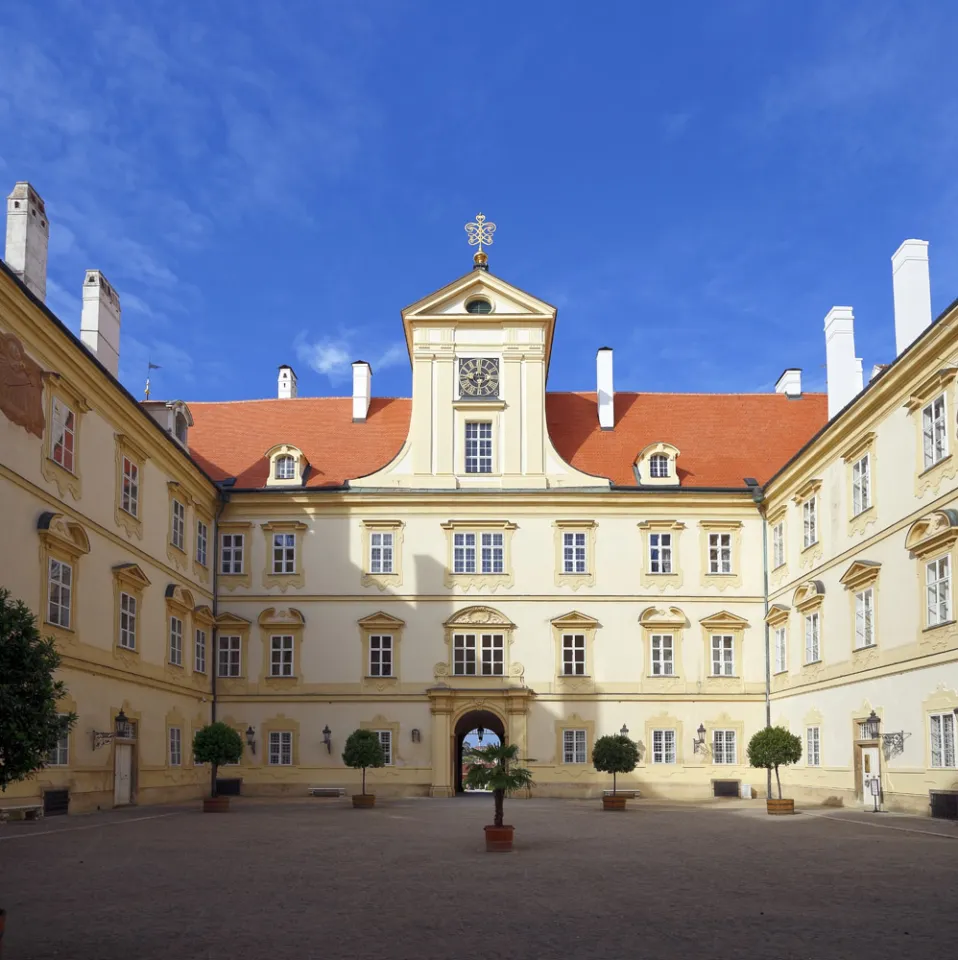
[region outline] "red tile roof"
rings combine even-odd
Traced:
[[[827,422],[827,402],[824,394],[807,394],[795,401],[778,394],[668,394],[618,393],[615,398],[615,429],[603,432],[598,425],[595,393],[548,393],[546,405],[548,429],[558,453],[578,470],[611,479],[615,485],[635,485],[632,463],[646,445],[663,440],[679,448],[678,468],[682,487],[742,487],[746,475],[764,483]],[[269,472],[265,452],[276,443],[290,443],[302,450],[311,467],[307,487],[338,486],[383,467],[399,453],[408,431],[412,401],[398,398],[373,398],[365,423],[352,423],[351,398],[300,398],[291,400],[264,400],[189,404],[194,421],[189,440],[193,457],[214,480],[236,477],[236,488],[263,488]]]

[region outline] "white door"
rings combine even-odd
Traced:
[[[132,744],[114,744],[115,751],[115,769],[114,802],[116,806],[131,804],[131,792],[132,784],[131,780],[132,768]]]
[[[879,797],[878,805],[881,806],[880,793],[879,753],[877,747],[861,747],[863,798],[863,805],[865,810],[873,810],[875,806],[876,789]]]

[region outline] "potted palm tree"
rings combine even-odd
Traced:
[[[763,728],[752,737],[747,750],[749,762],[752,767],[774,770],[778,789],[778,798],[767,797],[767,813],[771,815],[783,815],[794,814],[794,799],[783,799],[779,771],[779,767],[796,763],[802,756],[802,740],[783,727],[778,726]]]
[[[242,757],[243,745],[240,735],[233,728],[222,722],[215,722],[204,727],[196,732],[193,742],[193,751],[195,762],[211,764],[211,784],[210,797],[203,800],[203,812],[228,812],[230,801],[228,796],[218,796],[217,791],[217,774],[220,765],[238,763]]]
[[[531,772],[527,769],[517,765],[518,745],[501,743],[472,749],[467,756],[467,768],[463,783],[466,788],[492,791],[494,801],[494,823],[484,827],[487,852],[509,852],[513,846],[514,826],[503,824],[504,812],[504,797],[508,794],[534,785]]]
[[[352,803],[355,808],[372,808],[375,803],[375,795],[365,793],[366,767],[378,768],[385,766],[385,756],[379,737],[374,731],[357,728],[347,739],[342,756],[344,764],[352,768],[362,770],[362,794],[352,796]]]
[[[622,733],[600,737],[594,744],[592,755],[592,762],[597,771],[613,774],[613,791],[611,796],[603,794],[603,810],[625,810],[627,797],[617,794],[616,777],[618,773],[631,773],[638,763],[638,746],[627,736]]]

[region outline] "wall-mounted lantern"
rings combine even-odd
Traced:
[[[700,723],[700,724],[696,732],[698,733],[698,738],[693,738],[693,753],[697,753],[704,748],[706,731],[704,724]]]
[[[326,724],[322,732],[323,738],[323,742],[327,747],[328,753],[332,754],[331,753],[332,746],[331,741],[331,729]]]
[[[621,736],[628,737],[629,733],[629,730],[626,724],[624,723],[619,731]]]
[[[911,734],[902,730],[888,733],[881,733],[881,719],[873,709],[867,718],[862,724],[862,731],[865,739],[881,740],[883,748],[887,754],[900,754],[904,749],[904,739]]]
[[[413,743],[421,743],[421,731],[417,728],[413,728],[411,732],[411,738]]]
[[[92,730],[93,748],[94,750],[113,741],[115,738],[128,739],[132,738],[133,732],[132,725],[121,708],[115,718],[113,731],[109,732]]]
[[[251,752],[255,754],[256,747],[255,732],[251,725],[246,729],[246,742]]]

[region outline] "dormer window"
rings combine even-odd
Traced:
[[[677,471],[677,458],[680,450],[670,444],[663,442],[658,442],[650,445],[640,452],[635,462],[634,468],[637,481],[640,485],[678,485],[680,481]]]
[[[266,486],[300,486],[304,483],[308,464],[304,455],[299,449],[289,444],[278,444],[266,452],[265,456],[269,459],[270,465]]]
[[[189,424],[185,416],[182,411],[177,411],[175,418],[175,435],[178,442],[184,446],[187,446],[188,428]]]
[[[466,312],[472,314],[490,314],[492,311],[492,304],[488,299],[480,297],[476,297],[466,301]]]

